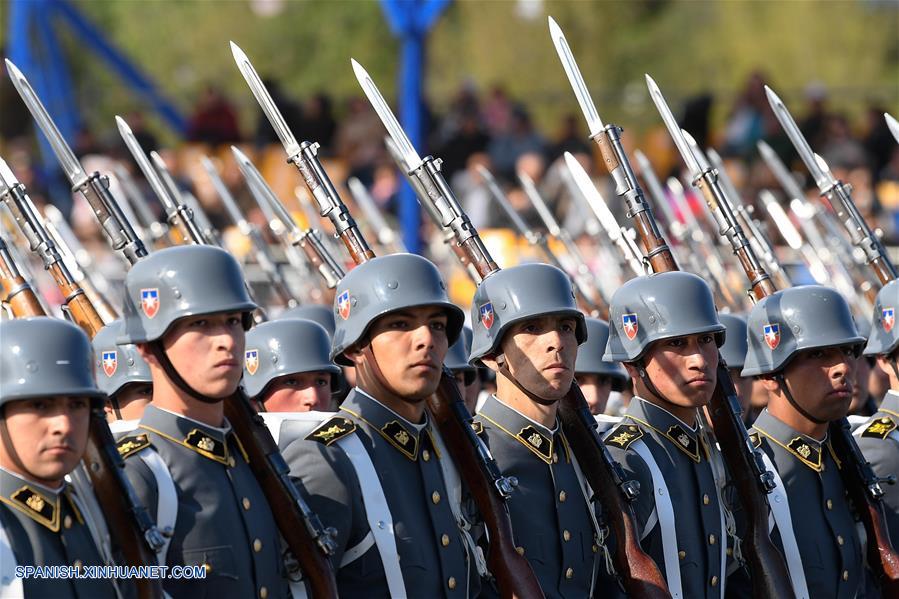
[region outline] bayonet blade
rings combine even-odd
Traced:
[[[766,85],[765,89],[768,100],[776,117],[811,174],[822,194],[829,186],[827,177],[815,160],[813,151],[790,113],[783,102],[771,88]]]
[[[683,136],[682,131],[656,83],[648,74],[645,76],[651,97],[659,112],[678,150],[691,173],[691,178],[695,180],[701,175],[702,170],[686,139]]]
[[[81,188],[88,180],[88,176],[80,163],[65,140],[28,81],[18,68],[7,58],[6,63],[13,84],[20,96],[49,142],[73,188]]]
[[[680,130],[698,164],[701,171],[703,172],[711,169],[711,165],[703,150],[699,146],[694,137],[684,129]]]
[[[562,237],[562,231],[560,225],[547,205],[541,196],[534,182],[529,175],[519,169],[517,175],[524,191],[529,198],[532,204],[551,235],[558,238]]]
[[[551,37],[565,72],[589,127],[591,138],[604,129],[604,125],[599,115],[565,37],[561,29],[553,18],[549,15],[548,20]]]
[[[413,172],[421,166],[422,160],[377,87],[365,69],[356,60],[350,59],[357,79],[365,94],[396,145],[403,158],[409,173]]]
[[[621,229],[600,193],[579,161],[570,152],[565,152],[565,160],[573,180],[584,198],[585,198],[613,242],[617,241],[621,236]]]
[[[175,208],[172,198],[170,198],[167,190],[164,184],[156,170],[150,162],[126,121],[118,115],[115,118],[120,134],[132,156],[147,180],[154,192],[163,204],[167,214],[171,213]]]
[[[256,192],[258,204],[268,220],[270,228],[274,222],[278,222],[294,236],[300,236],[300,230],[292,216],[286,209],[251,160],[238,148],[232,145],[231,149],[240,170],[244,177],[249,188]]]
[[[896,140],[899,144],[899,121],[888,113],[884,113],[884,117],[887,123],[889,129]]]
[[[300,146],[258,74],[246,55],[232,40],[230,44],[233,57],[240,71],[256,99],[275,131],[289,157],[295,157],[300,151]]]

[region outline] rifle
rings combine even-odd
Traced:
[[[899,122],[893,116],[888,113],[884,113],[884,117],[888,127],[898,144],[899,142]]]
[[[249,239],[252,245],[256,262],[267,276],[274,292],[285,306],[291,308],[298,305],[291,292],[281,269],[269,252],[268,245],[263,238],[258,228],[245,219],[232,195],[219,174],[215,166],[207,156],[201,156],[201,162],[222,202],[224,207],[242,235]]]
[[[452,375],[445,367],[436,393],[428,401],[428,408],[462,478],[473,497],[484,520],[490,540],[487,556],[487,561],[504,597],[535,598],[544,597],[537,580],[526,559],[517,553],[505,501],[513,489],[512,481],[502,476],[484,444],[471,428],[471,418]],[[301,157],[302,151],[249,61],[240,49],[232,42],[232,49],[237,63],[253,93],[277,132],[289,156],[289,161],[296,165],[317,201],[322,215],[329,217],[354,261],[359,265],[375,256],[322,168],[315,168],[318,159],[313,152]]]
[[[821,259],[808,244],[803,242],[802,238],[790,219],[771,191],[764,189],[758,193],[759,200],[766,210],[771,220],[777,228],[781,236],[790,248],[800,253],[808,265],[810,273],[818,284],[827,285],[829,276],[826,267]],[[849,298],[853,298],[854,289],[840,289],[840,292]],[[838,281],[834,281],[835,286]]]
[[[835,451],[848,466],[839,470],[848,494],[860,517],[867,533],[867,563],[881,579],[885,596],[896,596],[899,592],[899,555],[893,547],[885,521],[882,489],[880,483],[885,481],[878,478],[858,447],[846,418],[829,423],[829,431]],[[853,242],[865,252],[868,263],[883,285],[895,279],[897,272],[879,240],[862,217],[852,199],[849,185],[836,180],[821,157],[814,154],[784,104],[771,89],[766,86],[766,92],[775,114],[812,175],[822,195],[830,204],[848,231]]]
[[[82,459],[96,495],[101,498],[110,536],[129,566],[147,566],[156,564],[155,554],[165,545],[162,533],[157,529],[147,510],[140,502],[124,471],[124,462],[118,452],[102,408],[91,409],[88,443]],[[43,227],[39,214],[28,196],[24,186],[17,181],[5,163],[0,159],[0,198],[10,210],[23,234],[28,239],[31,251],[39,255],[65,298],[64,312],[92,338],[105,325],[94,307],[67,269],[54,243]],[[4,243],[1,252],[3,264],[3,287],[15,318],[46,315],[31,288],[25,284]],[[162,585],[158,579],[142,578],[135,581],[140,598],[162,597]]]
[[[347,182],[351,194],[365,215],[370,229],[374,232],[380,244],[390,253],[399,253],[407,251],[404,244],[389,225],[381,214],[375,202],[362,182],[355,177],[350,177]]]
[[[125,203],[130,204],[134,213],[136,223],[140,223],[144,231],[142,238],[149,237],[155,248],[165,244],[162,240],[166,238],[167,234],[166,226],[159,222],[147,203],[141,191],[137,186],[133,178],[123,164],[116,162],[113,166],[113,171],[122,188]]]
[[[623,586],[630,595],[640,597],[667,597],[666,585],[656,565],[639,547],[635,523],[629,503],[638,494],[638,485],[633,481],[625,481],[622,469],[615,463],[598,433],[596,423],[575,381],[559,406],[559,415],[563,430],[591,488],[603,507],[603,513],[616,537],[615,565]],[[440,171],[441,161],[431,156],[422,159],[414,148],[371,78],[359,64],[352,60],[357,79],[405,159],[409,175],[415,177],[427,193],[426,197],[444,228],[452,230],[457,243],[466,253],[471,264],[476,267],[481,278],[485,278],[499,270],[469,219],[460,206]]]
[[[547,262],[565,272],[567,271],[550,247],[546,237],[530,228],[512,206],[490,171],[481,165],[478,165],[478,172],[484,180],[491,195],[512,222],[519,234],[527,240],[530,245],[538,247],[545,257]],[[569,272],[569,277],[585,312],[593,316],[599,316],[600,309],[593,297],[593,293],[585,287],[581,278],[572,276]]]
[[[20,314],[42,314],[46,313],[36,293],[20,271],[18,265],[13,258],[4,239],[0,235],[0,287],[3,293],[2,302],[4,308],[8,307],[14,316]]]

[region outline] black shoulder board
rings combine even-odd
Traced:
[[[882,417],[876,419],[867,426],[860,436],[864,437],[885,439],[892,431],[896,430],[897,426],[894,420],[888,417]]]
[[[761,445],[761,436],[756,432],[751,432],[749,435],[750,440],[754,448],[759,448]]]
[[[305,437],[305,439],[315,441],[323,444],[328,445],[350,434],[356,430],[356,425],[352,420],[339,416],[335,416],[322,424]]]
[[[480,435],[484,432],[484,427],[483,422],[476,420],[472,420],[471,427],[475,433],[475,434]]]
[[[639,439],[643,436],[642,430],[635,424],[628,423],[622,424],[611,430],[604,439],[605,444],[625,450],[635,441]]]
[[[151,445],[147,433],[141,433],[139,434],[126,436],[122,438],[116,443],[116,447],[119,454],[123,459],[128,457]]]

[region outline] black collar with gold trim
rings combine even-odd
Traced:
[[[231,440],[246,460],[248,461],[246,453],[236,436],[232,432],[229,425],[223,428],[211,427],[192,419],[163,410],[151,405],[147,407],[138,428],[155,434],[162,438],[186,448],[206,458],[231,468],[236,464],[230,445]]]
[[[54,532],[59,532],[60,526],[60,491],[54,492],[39,485],[32,483],[10,472],[0,469],[0,501],[49,529]]]
[[[553,431],[537,423],[501,401],[495,396],[490,396],[478,412],[478,418],[488,422],[495,428],[514,438],[547,464],[553,463],[556,455],[556,435],[563,439],[557,422]],[[562,445],[565,450],[566,461],[570,459],[568,449],[563,440]]]
[[[419,425],[415,425],[388,408],[372,397],[356,388],[346,399],[339,409],[349,414],[356,419],[366,424],[409,460],[417,461],[426,437],[429,437],[428,442],[431,447],[435,447],[427,412],[424,412],[424,422]]]
[[[708,449],[702,441],[698,431],[689,427],[685,423],[663,408],[636,396],[632,401],[624,417],[642,425],[646,428],[651,429],[669,441],[676,447],[698,464],[701,460],[704,452],[708,459]]]
[[[819,473],[824,470],[824,448],[826,444],[830,448],[827,437],[820,441],[814,439],[797,431],[771,414],[766,408],[758,417],[752,428],[752,432],[761,438],[766,439],[785,450],[806,466]],[[832,456],[836,458],[831,448]]]

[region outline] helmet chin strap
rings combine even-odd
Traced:
[[[672,402],[663,394],[658,389],[652,381],[649,376],[644,363],[642,359],[635,362],[641,380],[644,384],[649,392],[659,399],[668,404],[676,405]]]
[[[369,342],[364,345],[361,349],[362,354],[366,357],[366,362],[370,368],[378,386],[388,393],[407,403],[414,404],[420,403],[426,399],[426,396],[419,398],[410,397],[399,392],[389,383],[383,374]]]
[[[171,381],[182,391],[198,401],[208,404],[213,404],[221,402],[225,398],[214,398],[200,393],[191,387],[182,377],[171,362],[166,353],[160,340],[156,340],[148,343],[147,344],[151,352],[162,367],[167,377]]]
[[[558,402],[558,399],[548,400],[540,397],[524,387],[512,374],[508,367],[504,354],[500,353],[495,358],[497,363],[498,371],[515,386],[526,396],[533,401],[541,405],[549,406]]]
[[[812,415],[802,407],[799,404],[795,399],[791,391],[789,390],[782,372],[774,373],[774,378],[778,383],[784,395],[793,408],[808,420],[817,424],[828,424],[829,421],[820,419]]]

